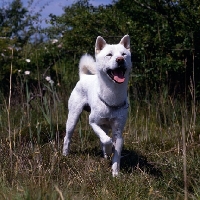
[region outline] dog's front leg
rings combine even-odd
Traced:
[[[115,143],[114,147],[115,146],[114,154],[112,160],[112,173],[113,177],[115,177],[119,175],[120,165],[121,153],[123,145],[123,139],[121,135],[122,134],[118,134],[114,136]]]
[[[91,126],[93,130],[100,139],[100,140],[103,145],[107,145],[112,144],[112,140],[106,133],[95,121],[91,116],[90,114],[89,120],[90,126]]]
[[[94,123],[90,123],[91,126],[96,134],[100,139],[101,143],[104,145],[112,144],[112,140],[101,128],[101,127]]]

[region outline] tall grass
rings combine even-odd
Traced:
[[[2,199],[143,199],[200,199],[200,172],[200,139],[199,118],[196,113],[199,109],[198,101],[194,103],[193,96],[191,103],[176,99],[168,95],[164,89],[159,93],[154,93],[151,98],[147,98],[142,101],[130,93],[129,115],[124,132],[124,146],[121,161],[121,173],[119,178],[111,178],[111,161],[102,158],[98,139],[89,126],[87,113],[83,113],[75,131],[71,147],[73,152],[67,157],[63,157],[61,152],[63,139],[65,132],[65,123],[67,116],[67,104],[66,100],[71,91],[73,86],[69,85],[67,90],[48,81],[44,77],[40,77],[40,87],[34,87],[29,84],[29,76],[20,71],[18,88],[19,96],[12,96],[11,92],[8,98],[2,97],[5,103],[0,106],[0,195]]]

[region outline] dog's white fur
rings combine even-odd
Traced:
[[[82,111],[86,106],[92,110],[89,116],[89,123],[98,137],[100,138],[104,155],[105,158],[111,155],[113,150],[114,154],[112,158],[112,175],[116,177],[119,173],[121,152],[123,144],[123,139],[122,134],[125,124],[128,110],[127,93],[127,87],[129,76],[132,66],[130,48],[130,39],[128,35],[125,35],[121,40],[119,44],[111,45],[107,44],[103,38],[99,36],[96,38],[95,51],[96,63],[90,55],[83,55],[79,64],[79,72],[80,78],[70,96],[68,103],[68,110],[69,108],[68,119],[66,125],[66,135],[64,139],[63,155],[67,155],[69,152],[69,147],[74,129],[77,122]],[[119,82],[113,80],[108,74],[108,70],[114,70],[123,65],[126,70],[124,76],[125,80]],[[112,138],[107,135],[110,128],[112,131]]]

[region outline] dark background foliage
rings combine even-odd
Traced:
[[[132,86],[137,89],[138,98],[145,98],[146,93],[152,90],[157,92],[166,88],[170,95],[181,97],[187,96],[188,87],[192,85],[195,86],[195,93],[198,99],[200,96],[199,60],[200,42],[200,9],[198,0],[191,1],[187,0],[179,1],[153,1],[139,0],[113,1],[112,5],[94,7],[88,0],[80,0],[71,5],[64,8],[64,13],[60,16],[50,15],[51,19],[48,28],[41,28],[38,24],[39,13],[29,14],[28,9],[24,6],[20,0],[13,0],[9,7],[5,8],[0,8],[0,28],[1,32],[0,43],[0,64],[1,68],[0,81],[1,90],[5,95],[9,85],[8,77],[10,73],[10,64],[12,61],[13,69],[13,79],[15,79],[19,70],[30,70],[32,75],[31,78],[35,80],[39,73],[44,75],[45,70],[54,76],[54,80],[59,84],[70,85],[75,83],[77,79],[78,64],[81,54],[88,53],[94,55],[94,45],[96,37],[100,35],[104,37],[108,43],[117,43],[123,35],[129,34],[131,38],[131,43],[133,67],[132,78],[130,84],[130,89],[133,92]],[[26,62],[27,58],[31,60],[30,64]],[[57,42],[52,42],[55,38]]]

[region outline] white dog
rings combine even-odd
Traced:
[[[89,123],[96,134],[100,139],[102,146],[104,157],[111,156],[113,150],[114,154],[112,158],[112,175],[116,177],[119,173],[121,152],[123,144],[123,139],[122,134],[125,124],[128,110],[127,91],[127,87],[129,76],[132,66],[130,48],[130,39],[128,35],[125,35],[121,40],[119,44],[111,45],[107,44],[105,40],[102,37],[98,36],[96,40],[95,49],[96,63],[90,55],[83,55],[79,64],[79,72],[80,78],[71,94],[68,104],[69,113],[68,114],[68,119],[66,125],[66,135],[64,139],[63,156],[68,154],[72,135],[76,124],[83,109],[91,112],[89,116]],[[107,135],[110,128],[112,131],[112,138]]]

